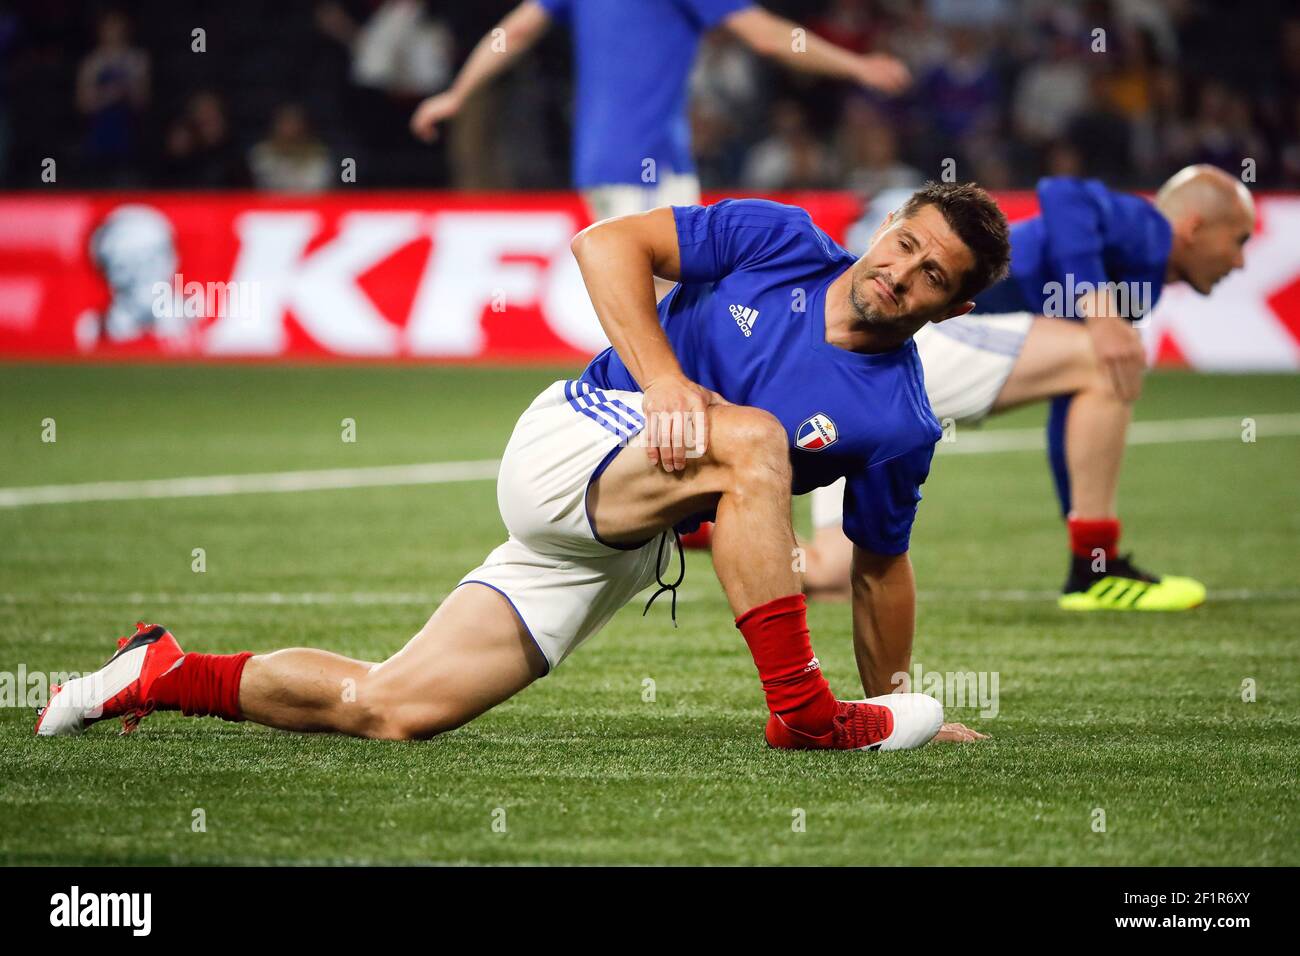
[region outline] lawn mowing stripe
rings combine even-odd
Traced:
[[[491,459],[317,470],[50,485],[0,488],[0,509],[46,504],[194,497],[433,484],[496,479],[501,461]],[[1227,417],[1137,422],[1130,426],[1128,445],[1138,445],[1217,440],[1242,440],[1242,419]],[[1038,450],[1045,448],[1043,429],[1031,428],[956,434],[954,441],[939,441],[938,452],[945,454],[978,454]],[[1300,435],[1300,413],[1253,416],[1257,440]]]
[[[69,592],[59,593],[0,594],[0,605],[48,604],[100,606],[120,604],[246,605],[328,606],[398,606],[409,605],[432,606],[445,599],[446,594],[363,592],[244,592],[151,593],[141,592],[106,593]],[[998,601],[1012,603],[1034,603],[1055,599],[1060,592],[1048,590],[972,590],[950,589],[941,591],[921,590],[917,592],[918,600],[926,602],[977,601]],[[1219,602],[1254,601],[1268,600],[1281,601],[1300,600],[1300,589],[1257,590],[1253,589],[1210,590],[1207,600]],[[679,602],[689,602],[705,596],[697,592],[684,591],[679,595]]]

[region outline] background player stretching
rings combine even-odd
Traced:
[[[978,297],[973,314],[921,329],[916,336],[931,403],[938,418],[966,422],[1034,401],[1050,400],[1049,457],[1062,513],[1066,518],[1071,559],[1059,605],[1066,610],[1179,611],[1200,605],[1207,591],[1196,579],[1145,572],[1118,552],[1121,529],[1117,497],[1126,434],[1145,371],[1144,351],[1134,323],[1155,306],[1166,283],[1184,282],[1203,295],[1244,262],[1243,249],[1254,229],[1255,209],[1250,193],[1240,181],[1214,167],[1192,166],[1171,177],[1151,200],[1107,189],[1100,182],[1066,178],[1047,178],[1037,186],[1041,213],[1011,227],[1012,261],[1008,277]],[[807,591],[816,596],[848,596],[850,547],[840,529],[843,488],[832,485],[813,493],[814,544],[808,549]]]

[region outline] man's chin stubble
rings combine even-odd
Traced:
[[[890,320],[868,306],[859,293],[856,287],[851,287],[849,297],[850,304],[856,319],[855,324],[863,328],[876,328],[887,327],[893,324]]]

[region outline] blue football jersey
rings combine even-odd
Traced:
[[[752,5],[752,0],[539,0],[550,16],[569,27],[573,40],[575,83],[572,159],[574,184],[581,188],[613,184],[647,184],[670,172],[693,173],[688,114],[688,80],[702,36],[735,12]]]
[[[1162,293],[1173,238],[1170,224],[1152,203],[1138,196],[1112,191],[1098,181],[1050,176],[1037,184],[1040,214],[1011,226],[1012,257],[1008,276],[976,298],[977,312],[986,314],[1025,311],[1073,318],[1073,310],[1063,311],[1060,290],[1072,290],[1087,282],[1092,287],[1108,282],[1123,283],[1136,291],[1127,299],[1133,320],[1152,309]]]
[[[856,259],[817,228],[804,210],[761,200],[725,200],[709,207],[673,207],[681,258],[681,282],[659,304],[659,318],[686,376],[735,403],[762,408],[777,417],[786,429],[793,469],[793,494],[804,494],[845,476],[844,533],[859,546],[881,555],[906,552],[920,494],[941,431],[926,398],[921,365],[913,341],[884,354],[855,353],[825,341],[825,294],[831,285]],[[593,359],[581,377],[595,388],[639,391],[639,386],[613,348]]]

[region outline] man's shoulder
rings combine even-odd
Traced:
[[[1112,191],[1097,179],[1069,176],[1047,176],[1039,179],[1036,184],[1036,191],[1040,200],[1057,196],[1092,196],[1097,197],[1110,195]]]
[[[775,232],[796,232],[816,230],[809,213],[800,207],[781,203],[769,199],[747,198],[728,198],[700,208],[705,215],[714,222],[733,228],[743,228],[749,226],[771,230]]]
[[[872,366],[869,373],[877,377],[883,372],[888,376],[871,391],[876,400],[857,405],[853,422],[847,424],[862,440],[864,467],[871,468],[900,460],[910,463],[919,462],[927,466],[935,444],[942,436],[942,429],[931,407],[925,391],[922,368],[914,347],[906,347],[907,351],[898,362],[882,367]]]
[[[935,446],[942,436],[942,428],[933,411],[924,385],[924,369],[915,343],[912,339],[905,346],[909,358],[902,363],[900,389],[906,401],[899,402],[902,409],[899,417],[902,421],[897,443],[897,455],[906,457],[911,461],[922,461],[927,468]]]
[[[724,199],[704,209],[711,211],[710,218],[724,228],[759,230],[769,243],[807,252],[827,261],[842,257],[853,258],[814,222],[809,212],[801,207],[767,199],[746,198],[742,199]]]
[[[1088,209],[1090,215],[1100,213],[1104,218],[1119,212],[1128,217],[1150,218],[1154,217],[1163,218],[1153,203],[1143,196],[1121,190],[1113,189],[1098,179],[1062,176],[1040,178],[1035,189],[1041,206],[1056,204],[1066,210],[1073,208],[1081,211]]]
[[[750,198],[726,198],[712,204],[712,208],[719,210],[728,210],[732,215],[740,217],[751,217],[770,222],[801,222],[811,223],[811,218],[808,212],[801,207],[769,199],[748,197]]]

